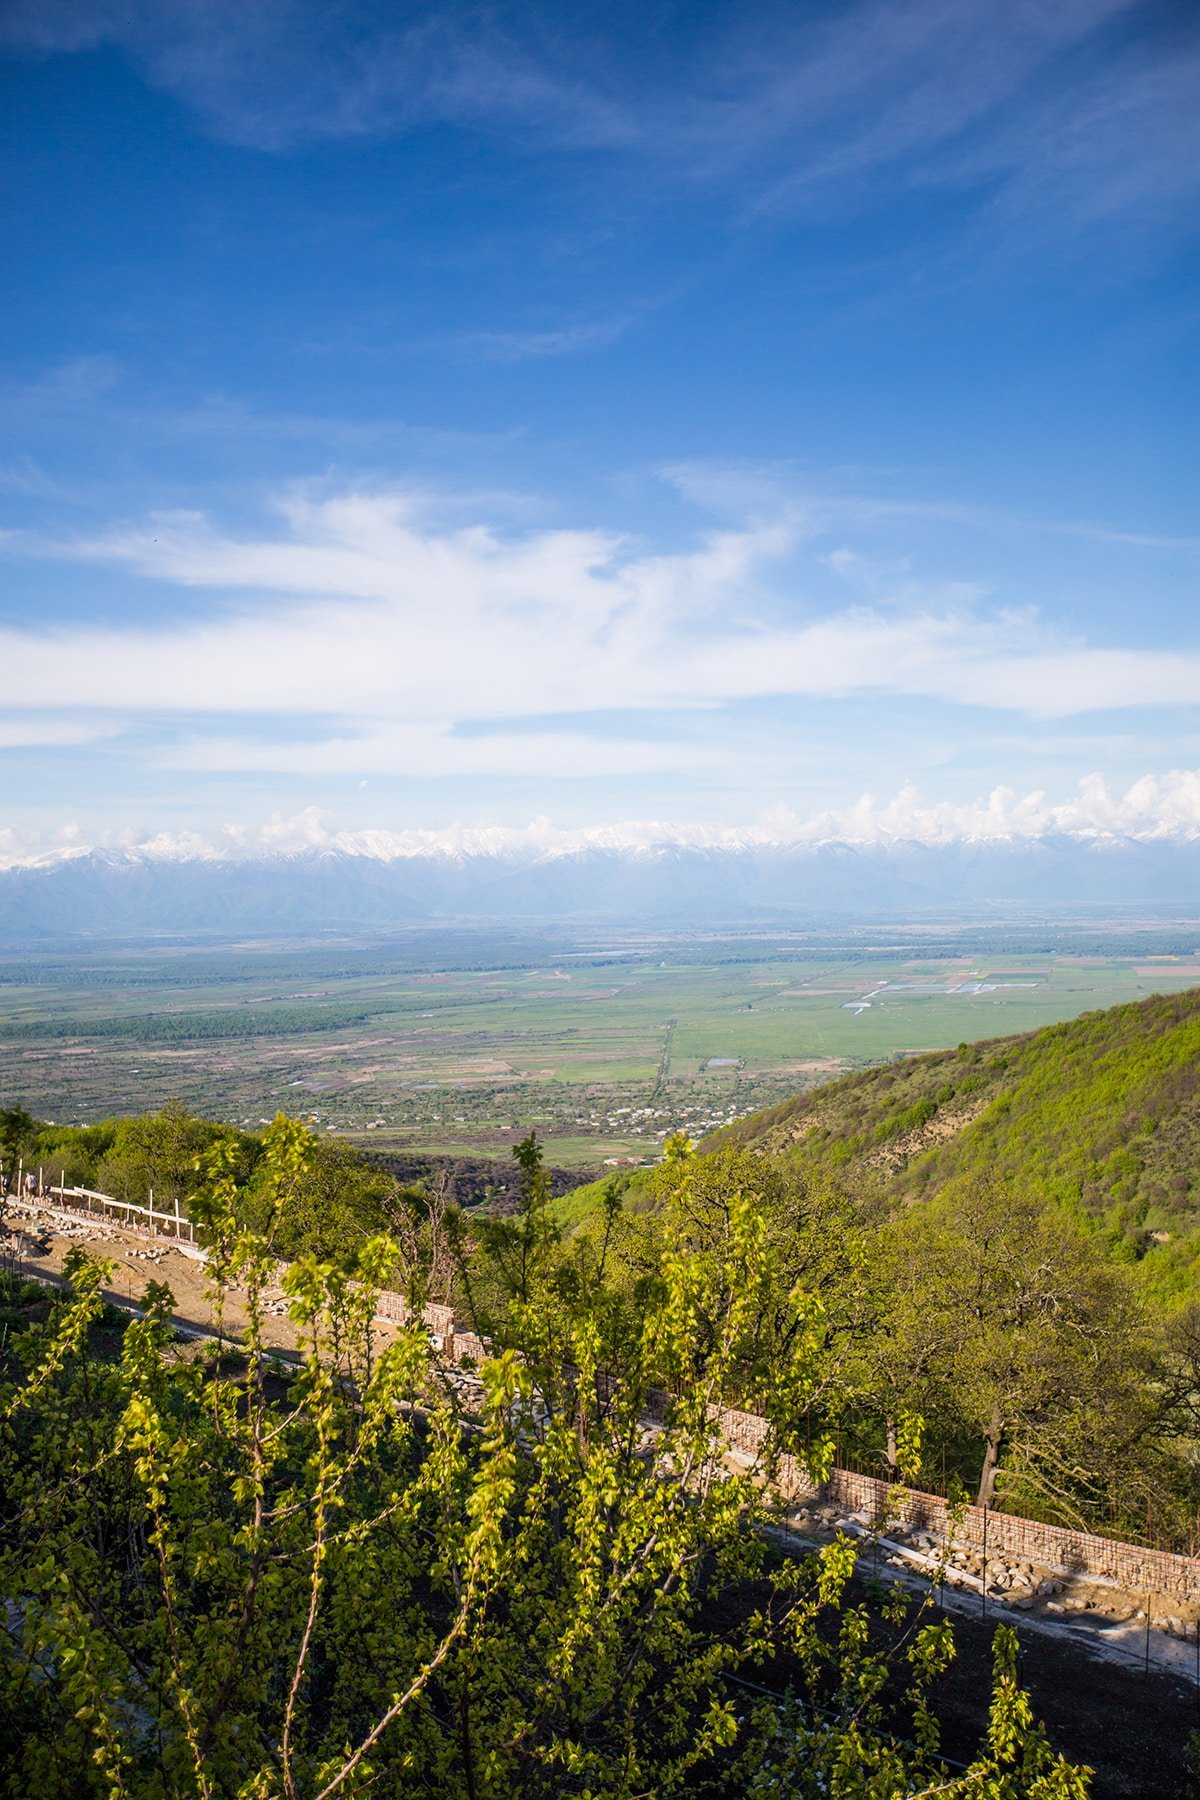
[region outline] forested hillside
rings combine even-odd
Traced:
[[[747,1179],[762,1194],[769,1233],[792,1279],[820,1296],[826,1337],[840,1340],[859,1387],[837,1416],[839,1451],[871,1468],[895,1468],[899,1414],[922,1420],[922,1480],[942,1485],[957,1478],[993,1505],[1154,1539],[1170,1517],[1171,1541],[1190,1544],[1196,1504],[1196,1422],[1200,1417],[1200,990],[1094,1013],[1036,1033],[907,1059],[843,1078],[713,1134],[696,1163],[715,1192]],[[618,1201],[634,1242],[652,1241],[661,1204],[660,1171],[640,1171],[576,1190],[554,1204],[567,1234],[596,1235],[605,1209]]]
[[[1080,1208],[1103,1225],[1119,1254],[1134,1260],[1149,1256],[1156,1273],[1178,1272],[1190,1257],[1200,1218],[1200,988],[1097,1012],[1023,1036],[964,1045],[855,1073],[739,1122],[708,1141],[777,1155],[807,1172],[833,1177],[840,1186],[910,1202],[979,1176],[1002,1180],[1016,1195]]]
[[[685,1156],[687,1204],[716,1219],[735,1194],[752,1195],[779,1288],[762,1320],[761,1360],[739,1374],[735,1398],[757,1404],[775,1381],[774,1337],[800,1291],[820,1308],[822,1340],[837,1352],[839,1393],[804,1408],[803,1433],[832,1433],[839,1455],[894,1475],[906,1419],[919,1421],[921,1479],[944,1486],[955,1481],[994,1505],[1175,1546],[1191,1542],[1197,1507],[1197,1422],[1200,1416],[1200,990],[1111,1009],[1033,1034],[905,1060],[847,1077],[725,1130],[691,1158],[683,1133],[668,1141],[665,1165],[555,1196],[543,1169],[548,1214],[568,1259],[608,1240],[631,1285],[654,1273],[661,1259],[665,1208]],[[449,1232],[436,1261],[448,1284],[452,1242],[463,1252],[455,1302],[473,1308],[480,1299],[470,1248],[501,1228],[497,1190],[462,1214],[445,1179],[367,1160],[339,1138],[311,1139],[287,1204],[271,1222],[272,1248],[285,1257],[311,1252],[344,1268],[380,1232],[402,1245]],[[265,1137],[198,1119],[173,1104],[151,1119],[114,1119],[82,1131],[41,1125],[18,1109],[0,1115],[0,1161],[7,1172],[38,1165],[127,1199],[189,1200],[214,1152],[237,1179],[239,1224],[260,1230],[270,1206]]]

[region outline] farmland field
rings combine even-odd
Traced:
[[[1124,921],[1053,926],[885,928],[649,936],[635,932],[412,931],[382,941],[122,945],[10,955],[0,964],[0,1100],[64,1123],[154,1109],[173,1095],[206,1114],[255,1125],[282,1109],[378,1147],[501,1153],[532,1125],[549,1141],[554,1162],[585,1167],[613,1157],[653,1156],[664,1133],[682,1126],[695,1134],[851,1067],[967,1040],[1024,1031],[1120,1001],[1200,984],[1200,927]]]

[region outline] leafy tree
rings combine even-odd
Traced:
[[[0,1786],[13,1796],[318,1800],[379,1793],[484,1800],[689,1794],[1037,1796],[1043,1800],[1085,1795],[1088,1778],[1050,1752],[1015,1681],[1010,1637],[999,1637],[991,1723],[970,1772],[946,1779],[930,1692],[953,1649],[948,1625],[919,1613],[899,1639],[912,1743],[894,1736],[883,1693],[892,1665],[846,1590],[855,1554],[846,1540],[800,1559],[781,1555],[768,1538],[769,1500],[755,1473],[726,1470],[712,1405],[753,1350],[771,1273],[763,1222],[748,1192],[730,1195],[724,1229],[701,1255],[672,1224],[653,1274],[612,1284],[604,1241],[564,1255],[545,1226],[545,1190],[535,1146],[526,1146],[524,1219],[481,1251],[502,1339],[473,1384],[438,1367],[420,1327],[396,1331],[384,1346],[371,1326],[379,1282],[422,1279],[383,1238],[358,1250],[355,1278],[310,1254],[293,1264],[285,1284],[303,1350],[297,1367],[281,1372],[265,1344],[261,1293],[275,1270],[270,1236],[313,1151],[301,1129],[281,1120],[267,1135],[258,1191],[270,1201],[260,1232],[240,1226],[235,1144],[217,1144],[194,1213],[205,1223],[217,1313],[231,1281],[248,1292],[250,1324],[238,1355],[205,1356],[173,1341],[169,1290],[152,1282],[116,1362],[98,1359],[88,1344],[102,1307],[100,1266],[76,1258],[71,1296],[7,1352],[0,1401],[0,1589],[8,1607],[0,1644]],[[728,1679],[775,1656],[788,1658],[793,1698],[737,1705]],[[778,1369],[785,1386],[814,1380],[821,1346],[801,1331]]]
[[[1105,1493],[1114,1471],[1137,1456],[1156,1423],[1151,1337],[1137,1293],[1128,1275],[1062,1212],[1040,1207],[1001,1184],[977,1181],[925,1208],[912,1210],[890,1228],[888,1253],[895,1284],[887,1328],[890,1353],[911,1380],[913,1409],[939,1416],[951,1429],[957,1420],[975,1434],[982,1450],[977,1503],[991,1506],[999,1493],[1024,1492],[1076,1512]]]
[[[8,1178],[10,1186],[15,1183],[19,1161],[30,1154],[35,1146],[39,1122],[20,1104],[8,1109],[0,1109],[0,1167]]]
[[[254,1140],[194,1115],[183,1102],[172,1098],[156,1114],[121,1119],[114,1124],[110,1146],[97,1167],[95,1179],[100,1191],[144,1205],[152,1192],[157,1208],[170,1209],[177,1200],[184,1207],[197,1182],[197,1161],[217,1141],[237,1143],[241,1152],[238,1165],[245,1174],[251,1167],[255,1153]]]
[[[295,1167],[285,1194],[279,1193],[277,1172],[266,1158],[238,1195],[239,1223],[269,1235],[276,1255],[288,1258],[307,1253],[347,1266],[367,1241],[383,1233],[397,1233],[419,1201],[413,1190],[402,1189],[388,1172],[371,1164],[347,1141],[308,1137],[305,1158]]]

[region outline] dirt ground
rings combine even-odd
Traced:
[[[104,1292],[115,1303],[136,1305],[150,1280],[168,1284],[175,1297],[174,1321],[183,1335],[199,1337],[216,1334],[216,1324],[204,1261],[163,1239],[156,1240],[83,1221],[61,1225],[15,1212],[10,1202],[7,1251],[19,1273],[59,1280],[71,1249],[81,1247],[95,1260],[109,1263],[110,1273]],[[273,1349],[295,1353],[298,1345],[297,1329],[287,1315],[283,1297],[267,1294],[264,1338]],[[243,1300],[236,1289],[226,1290],[224,1309],[224,1335],[237,1339],[248,1323]],[[374,1329],[380,1345],[394,1337],[395,1327],[377,1319]]]
[[[1151,1668],[1150,1673],[1091,1655],[1076,1642],[1018,1629],[1022,1648],[1021,1675],[1032,1696],[1036,1716],[1044,1722],[1052,1744],[1072,1761],[1089,1764],[1095,1771],[1094,1800],[1182,1800],[1199,1792],[1186,1786],[1185,1748],[1190,1730],[1200,1727],[1200,1689],[1178,1677]],[[966,1761],[985,1723],[979,1697],[987,1694],[994,1624],[955,1614],[958,1658],[939,1688],[946,1754]]]
[[[175,1319],[181,1329],[206,1333],[215,1328],[204,1263],[162,1239],[155,1241],[105,1227],[74,1223],[61,1229],[19,1214],[11,1206],[7,1221],[14,1257],[24,1273],[60,1276],[69,1251],[79,1246],[96,1260],[110,1263],[111,1273],[105,1289],[113,1300],[137,1302],[149,1281],[165,1282],[172,1289],[176,1300]],[[296,1350],[296,1329],[283,1312],[268,1319],[267,1338],[277,1349]],[[238,1334],[247,1322],[236,1292],[227,1295],[225,1310],[226,1329]]]

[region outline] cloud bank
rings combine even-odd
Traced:
[[[1115,794],[1098,774],[1085,778],[1071,797],[1056,802],[1040,790],[1020,795],[1002,786],[971,802],[930,801],[909,785],[887,799],[866,793],[849,807],[806,814],[778,807],[751,824],[736,826],[630,819],[580,828],[558,827],[542,816],[521,827],[454,823],[440,829],[343,829],[323,810],[311,806],[291,815],[276,813],[259,826],[229,825],[213,834],[162,831],[140,835],[129,830],[87,839],[78,825],[68,824],[51,833],[0,826],[0,868],[47,865],[101,850],[124,852],[153,861],[250,860],[322,851],[389,862],[412,858],[499,857],[539,860],[599,849],[635,854],[671,847],[725,852],[810,847],[831,843],[884,848],[905,842],[937,847],[966,843],[1019,846],[1050,837],[1184,844],[1200,841],[1200,769],[1180,769],[1163,776],[1147,776]]]

